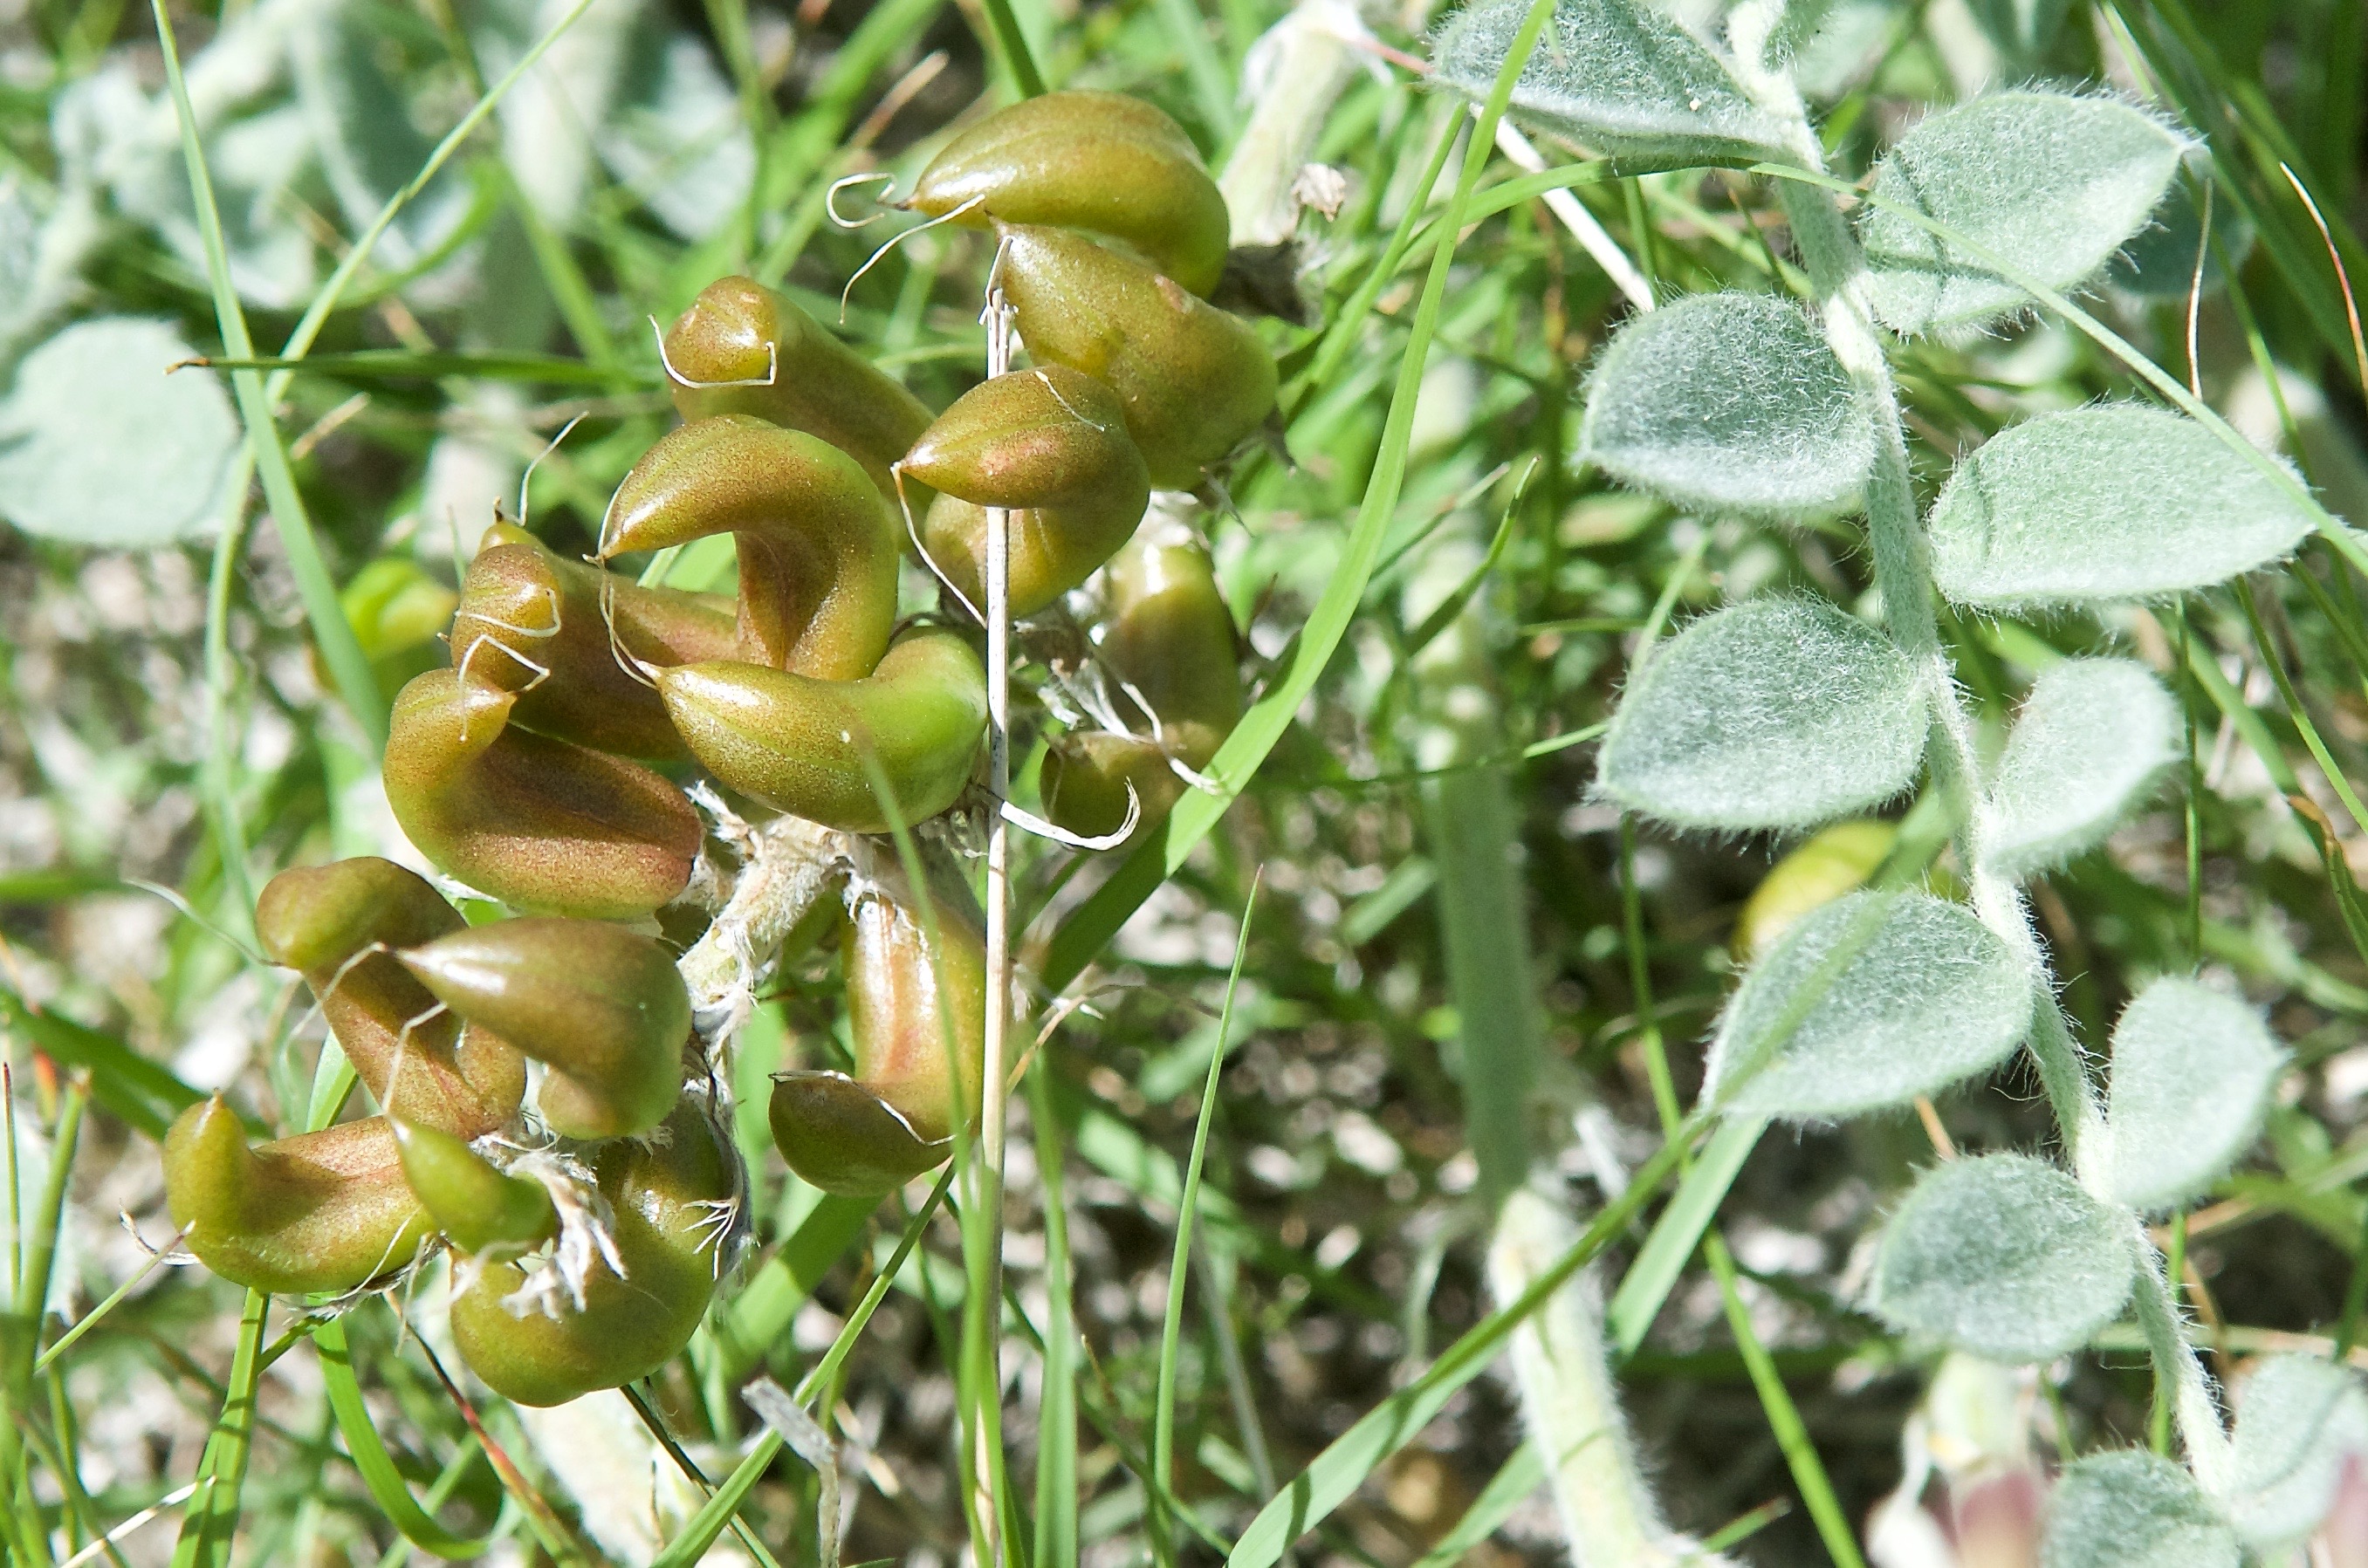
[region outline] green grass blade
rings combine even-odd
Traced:
[[[728,1307],[711,1321],[711,1328],[726,1360],[724,1381],[734,1384],[762,1359],[768,1347],[785,1332],[798,1310],[843,1256],[862,1237],[880,1200],[827,1194],[811,1209],[772,1257],[757,1269]]]
[[[260,1350],[269,1297],[250,1289],[246,1293],[225,1400],[199,1464],[196,1491],[189,1500],[173,1557],[171,1568],[226,1568],[242,1506],[241,1497],[254,1431],[256,1393],[263,1364]]]
[[[1766,1129],[1767,1122],[1748,1117],[1724,1119],[1683,1176],[1675,1196],[1664,1209],[1634,1262],[1630,1265],[1606,1312],[1606,1324],[1619,1358],[1625,1358],[1637,1350],[1744,1164]]]
[[[1078,1510],[1076,1365],[1073,1284],[1064,1186],[1064,1152],[1060,1121],[1052,1101],[1049,1060],[1041,1051],[1027,1077],[1042,1192],[1046,1244],[1044,1279],[1047,1301],[1042,1349],[1042,1381],[1038,1425],[1034,1568],[1076,1568],[1078,1557]]]
[[[656,392],[664,389],[662,377],[625,366],[608,366],[564,357],[529,354],[381,349],[324,354],[250,358],[204,357],[187,362],[188,368],[233,372],[245,370],[313,374],[363,383],[463,377],[543,384],[598,387]]]
[[[1713,1233],[1703,1238],[1703,1252],[1721,1290],[1727,1319],[1768,1420],[1827,1550],[1839,1568],[1866,1568],[1855,1538],[1806,1430],[1773,1362],[1751,1324],[1748,1309],[1739,1296],[1736,1267],[1721,1237]]]
[[[377,1432],[354,1374],[342,1322],[332,1318],[313,1329],[328,1403],[348,1453],[374,1501],[401,1535],[416,1547],[444,1559],[463,1560],[480,1556],[491,1547],[491,1537],[463,1538],[443,1528],[416,1503]]]
[[[376,752],[383,747],[388,723],[387,705],[343,609],[288,460],[261,374],[251,369],[233,372],[234,396],[271,512],[318,651],[341,698]],[[226,354],[233,358],[251,358],[254,351],[242,304],[230,277],[222,226],[172,25],[164,0],[151,2],[167,80],[178,119],[181,143],[206,258],[218,326]]]
[[[1535,1442],[1523,1441],[1483,1488],[1453,1527],[1409,1568],[1453,1568],[1489,1537],[1546,1482],[1546,1467]]]
[[[1047,92],[1047,83],[1036,61],[1024,30],[1008,0],[983,0],[999,57],[1021,97],[1032,97]]]
[[[1151,1461],[1162,1494],[1172,1493],[1174,1485],[1174,1430],[1177,1371],[1184,1303],[1190,1280],[1192,1234],[1220,1078],[1226,1057],[1235,1000],[1257,903],[1258,884],[1255,879],[1242,916],[1185,1174],[1165,1306],[1156,1381]],[[1162,1561],[1171,1561],[1176,1545],[1154,1511],[1153,1550]]]
[[[119,1038],[46,1012],[34,1012],[11,990],[0,985],[0,1017],[56,1062],[67,1066],[89,1071],[92,1096],[108,1112],[151,1139],[161,1141],[174,1116],[206,1097],[161,1065],[147,1060]]]

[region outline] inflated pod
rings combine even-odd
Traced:
[[[921,627],[900,636],[870,676],[857,680],[822,680],[743,663],[704,663],[654,673],[674,722],[699,762],[723,785],[824,826],[859,833],[889,832],[892,822],[864,765],[867,753],[885,778],[904,822],[916,824],[951,807],[973,774],[986,721],[985,680],[979,658],[963,637],[945,628]]]
[[[650,587],[554,554],[517,527],[499,523],[490,529],[463,578],[461,600],[450,628],[451,664],[518,698],[510,721],[529,730],[627,756],[671,759],[686,755],[655,692],[620,665],[619,654],[655,666],[736,655],[739,641],[735,607],[730,597]]]
[[[518,1109],[525,1086],[524,1061],[509,1045],[445,1012],[388,949],[415,946],[466,928],[461,915],[421,876],[382,858],[361,857],[282,872],[267,884],[256,903],[256,931],[268,957],[305,975],[331,1030],[368,1090],[387,1112],[470,1139],[499,1127]]]
[[[688,994],[667,949],[654,939],[598,921],[530,917],[492,923],[450,934],[397,955],[411,975],[461,1017],[490,1030],[549,1069],[537,1091],[537,1108],[554,1132],[583,1140],[643,1133],[665,1119],[679,1096],[691,1017]]]
[[[1145,826],[1165,817],[1185,787],[1173,764],[1198,770],[1207,766],[1241,716],[1244,697],[1233,620],[1215,583],[1212,566],[1199,542],[1184,537],[1160,540],[1139,538],[1113,560],[1106,575],[1109,610],[1099,658],[1113,687],[1111,703],[1138,733],[1072,732],[1056,738],[1047,751],[1041,785],[1049,819],[1074,833],[1100,837],[1124,824],[1131,782]]]
[[[1897,844],[1898,825],[1886,821],[1856,819],[1828,825],[1792,849],[1774,864],[1745,903],[1730,945],[1735,957],[1747,963],[1767,952],[1786,930],[1818,908],[1862,887]]]
[[[787,1162],[803,1179],[828,1191],[859,1196],[886,1191],[944,1161],[951,1153],[957,1103],[965,1124],[978,1114],[987,987],[983,929],[968,892],[942,876],[930,880],[931,909],[937,942],[902,871],[888,867],[850,893],[841,947],[854,1072],[798,1071],[778,1076],[769,1107],[770,1130]]]
[[[827,680],[848,680],[871,674],[885,652],[896,619],[897,573],[903,534],[881,492],[854,459],[818,437],[740,414],[697,420],[668,434],[629,473],[615,494],[603,540],[603,557],[675,545],[718,534],[732,534],[739,561],[738,649],[728,657]]]
[[[973,606],[984,608],[988,507],[1008,508],[1008,611],[1020,617],[1042,608],[1082,582],[1131,538],[1147,506],[1150,480],[1141,454],[1125,429],[1123,411],[1109,388],[1076,371],[1054,365],[996,376],[961,397],[928,428],[900,465],[900,472],[918,478],[940,494],[928,508],[922,540],[932,560]]]
[[[659,775],[633,762],[511,726],[515,695],[452,670],[437,670],[409,682],[394,702],[382,771],[390,804],[411,842],[441,869],[506,903],[531,910],[604,919],[640,917],[674,898],[687,885],[703,833],[699,817],[683,794]]]
[[[221,1278],[268,1293],[346,1291],[409,1265],[433,1226],[405,1181],[392,1127],[381,1116],[250,1147],[236,1115],[218,1096],[185,1109],[168,1130],[162,1160],[169,1210],[189,1250]]]
[[[1033,360],[1071,368],[1105,383],[1116,393],[1156,487],[1190,488],[1199,483],[1203,469],[1224,457],[1259,427],[1276,405],[1277,374],[1273,358],[1247,324],[1201,300],[1173,279],[1086,237],[1043,225],[1011,224],[1003,228],[1002,288],[1015,310],[1015,324]]]
[[[1121,243],[1196,294],[1206,296],[1224,274],[1230,222],[1224,198],[1180,125],[1155,106],[1123,93],[1072,90],[1042,94],[997,111],[954,137],[927,167],[904,205],[935,217],[961,211],[960,221],[980,227],[996,222],[1082,229]]]
[[[484,1257],[509,1256],[557,1235],[560,1217],[549,1191],[538,1181],[506,1174],[460,1139],[423,1125],[394,1121],[393,1128],[405,1181],[434,1224],[463,1253]]]
[[[723,1214],[739,1195],[733,1161],[700,1107],[686,1101],[666,1122],[662,1138],[616,1141],[602,1147],[593,1160],[593,1175],[612,1215],[612,1241],[624,1275],[596,1259],[584,1284],[582,1307],[562,1301],[554,1317],[522,1301],[516,1312],[504,1302],[526,1283],[526,1274],[516,1263],[494,1262],[450,1305],[450,1330],[465,1361],[488,1386],[517,1403],[547,1407],[645,1376],[681,1351],[703,1317],[720,1270],[716,1249]]]
[[[675,407],[686,422],[738,413],[814,435],[855,458],[884,494],[890,486],[889,470],[930,422],[930,412],[916,396],[853,351],[789,300],[747,278],[734,276],[712,283],[676,322],[664,339]]]

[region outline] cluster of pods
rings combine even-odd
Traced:
[[[992,517],[1007,519],[1008,609],[1055,631],[1093,622],[1048,676],[1083,721],[1048,739],[1040,776],[1046,816],[1071,834],[1107,840],[1167,812],[1241,715],[1235,627],[1200,540],[1171,519],[1144,525],[1154,490],[1190,489],[1272,416],[1276,367],[1248,325],[1206,301],[1226,265],[1225,203],[1178,125],[1123,95],[1066,91],[1023,101],[956,135],[902,205],[996,235],[995,279],[1030,366],[986,380],[939,415],[774,291],[738,277],[711,285],[663,338],[680,425],[627,474],[584,562],[497,522],[464,574],[449,666],[416,677],[395,698],[383,778],[411,843],[444,873],[518,915],[472,926],[427,880],[370,858],[283,873],[264,890],[256,924],[270,958],[301,972],[380,1114],[257,1146],[222,1099],[195,1106],[170,1131],[165,1160],[169,1205],[191,1251],[222,1277],[268,1291],[336,1294],[384,1282],[439,1245],[457,1256],[452,1335],[472,1369],[507,1398],[544,1405],[647,1374],[680,1350],[703,1314],[739,1224],[746,1172],[722,1124],[722,1090],[667,937],[689,941],[714,914],[691,890],[707,834],[684,779],[816,826],[818,903],[788,941],[838,943],[853,1070],[783,1074],[769,1106],[773,1135],[793,1170],[830,1191],[880,1193],[942,1162],[977,1104],[987,983],[978,908],[941,842],[925,837],[922,888],[865,839],[957,808],[979,771],[988,706],[976,627]],[[646,585],[612,569],[620,558],[723,534],[735,541],[737,592],[710,596]],[[900,564],[910,550],[943,587],[938,613],[899,619]]]

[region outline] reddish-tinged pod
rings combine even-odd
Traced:
[[[735,655],[739,644],[735,608],[730,597],[642,586],[632,580],[559,557],[514,527],[501,523],[490,530],[467,573],[450,631],[451,664],[517,697],[510,720],[524,728],[603,751],[636,757],[676,758],[685,754],[654,690],[625,669],[622,658],[659,666]]]
[[[665,1119],[678,1099],[691,1018],[688,994],[668,950],[651,938],[598,921],[530,917],[487,924],[450,934],[396,955],[410,973],[458,1015],[490,1030],[549,1069],[537,1093],[538,1108],[553,1131],[576,1139],[609,1138],[644,1132]]]
[[[943,877],[932,879],[927,913],[899,869],[885,867],[849,893],[842,949],[854,1073],[807,1071],[779,1075],[768,1110],[774,1139],[793,1171],[825,1190],[859,1195],[885,1191],[944,1161],[951,1152],[958,1116],[966,1124],[978,1112],[987,989],[983,931],[968,892]]]
[[[525,909],[605,919],[643,916],[675,897],[688,882],[703,833],[696,812],[674,785],[638,764],[509,726],[515,696],[450,669],[416,677],[396,699],[382,771],[396,821],[414,844],[443,870],[498,899]]]
[[[1000,230],[1005,247],[999,277],[1030,357],[1040,363],[1063,365],[1102,381],[1117,394],[1155,487],[1188,488],[1260,426],[1276,405],[1277,376],[1273,357],[1247,324],[1199,299],[1176,281],[1081,235],[1037,225],[1011,224]]]
[[[218,1096],[184,1110],[166,1134],[163,1161],[169,1210],[189,1250],[219,1276],[256,1290],[277,1293],[332,1292],[353,1289],[407,1266],[433,1228],[405,1181],[391,1126],[378,1116],[251,1148],[234,1113]]]
[[[603,556],[655,549],[728,532],[734,537],[739,562],[738,648],[723,656],[827,680],[848,680],[871,674],[885,652],[896,618],[897,572],[902,533],[878,489],[848,455],[813,436],[737,415],[698,420],[672,431],[645,455],[621,483],[610,506]]]
[[[867,755],[882,776],[905,823],[916,824],[951,807],[973,775],[986,719],[985,671],[968,642],[951,630],[923,626],[900,637],[871,675],[860,680],[825,681],[739,663],[703,663],[655,673],[677,727],[701,765],[724,785],[814,823],[860,834],[890,831],[890,814],[864,764]]]
[[[1030,615],[1080,584],[1132,536],[1146,507],[1150,482],[1142,456],[1125,429],[1123,410],[1109,388],[1078,372],[1053,365],[995,377],[962,396],[924,433],[899,468],[940,493],[928,509],[922,540],[932,560],[973,606],[984,608],[988,507],[1008,508],[1009,613]]]
[[[524,1091],[524,1063],[517,1052],[481,1030],[467,1030],[408,974],[388,949],[414,946],[464,928],[464,921],[432,886],[414,872],[381,858],[363,857],[280,872],[257,899],[255,926],[268,957],[304,974],[332,1030],[367,1089],[389,1113],[470,1139],[498,1128],[517,1110]]]
[[[982,227],[996,222],[1083,229],[1122,244],[1196,294],[1206,296],[1224,274],[1230,226],[1225,200],[1179,125],[1156,107],[1129,95],[1072,90],[1042,94],[1000,109],[955,136],[925,169],[905,205],[935,217],[960,213],[958,221]]]
[[[687,422],[736,413],[814,435],[855,458],[884,494],[890,484],[889,470],[929,423],[928,408],[781,295],[745,277],[728,277],[710,285],[669,329],[664,344],[677,410]]]

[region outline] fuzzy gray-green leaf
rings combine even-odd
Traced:
[[[1646,0],[1557,0],[1553,18],[1515,86],[1510,105],[1516,117],[1601,152],[1714,161],[1764,156],[1783,147],[1783,127],[1757,107],[1713,50]],[[1450,18],[1433,40],[1435,80],[1476,100],[1487,97],[1529,8],[1529,0],[1479,0]]]
[[[1693,623],[1656,655],[1634,679],[1611,725],[1600,761],[1601,790],[1629,807],[1679,826],[1729,830],[1806,828],[1896,796],[1913,780],[1927,734],[1927,697],[1911,664],[1880,633],[1818,600],[1772,596],[1730,608]]]
[[[1992,1360],[2012,1364],[2044,1362],[2079,1347],[2118,1314],[2131,1290],[2135,1265],[2123,1221],[2056,1168],[2027,1155],[1998,1154],[1953,1160],[1927,1171],[1892,1217],[1883,1240],[1872,1284],[1873,1306],[1897,1329]]]
[[[1987,867],[2008,876],[2023,877],[2061,864],[2102,842],[2121,819],[2144,798],[2173,759],[2179,744],[2179,718],[2169,695],[2146,667],[2123,658],[2067,660],[2043,672],[2031,687],[1989,787],[1977,834],[1977,854]]]
[[[2186,143],[2157,119],[2120,100],[2040,92],[1991,94],[1934,114],[1912,129],[1881,163],[1859,227],[1868,263],[1870,301],[1886,325],[1914,335],[1990,319],[2028,303],[2022,290],[1880,202],[1906,205],[2054,289],[2071,288],[2093,275],[2144,226],[2176,172]]]
[[[2208,586],[2289,554],[2310,530],[2310,517],[2279,483],[2185,415],[2132,405],[2103,405],[2040,415],[2004,430],[1959,463],[1933,506],[1930,520],[1934,577],[1950,600],[1987,608],[2012,609],[2155,597]]]
[[[2237,1568],[2240,1549],[2233,1530],[2214,1511],[2193,1480],[2177,1464],[2151,1453],[2135,1449],[2093,1454],[2066,1468],[2051,1500],[2040,1557],[2041,1568]]]
[[[2192,980],[2167,977],[2154,981],[2127,1006],[2114,1029],[2108,1119],[2111,1141],[2106,1170],[2112,1197],[2139,1210],[2164,1208],[2201,1193],[2243,1154],[2257,1132],[2286,1055],[2254,1010],[2242,1000]]]
[[[1785,520],[1815,519],[1855,507],[1876,449],[1873,425],[1833,351],[1798,308],[1764,295],[1714,294],[1684,299],[1637,319],[1613,339],[1595,374],[1581,429],[1580,455],[1629,483],[1700,510]]]
[[[2346,1456],[2368,1455],[2368,1397],[2351,1369],[2315,1357],[2290,1355],[2263,1358],[2243,1383],[2235,1432],[2234,1466],[2226,1503],[2232,1523],[2246,1544],[2266,1553],[2298,1542],[2317,1529],[2332,1506]]]
[[[1808,1119],[1840,1117],[1902,1104],[1991,1068],[2015,1047],[2028,1028],[2032,994],[2027,976],[2002,942],[1964,908],[1919,893],[1858,893],[1837,900],[1797,923],[1745,978],[1712,1046],[1706,1097],[1736,1114]]]

